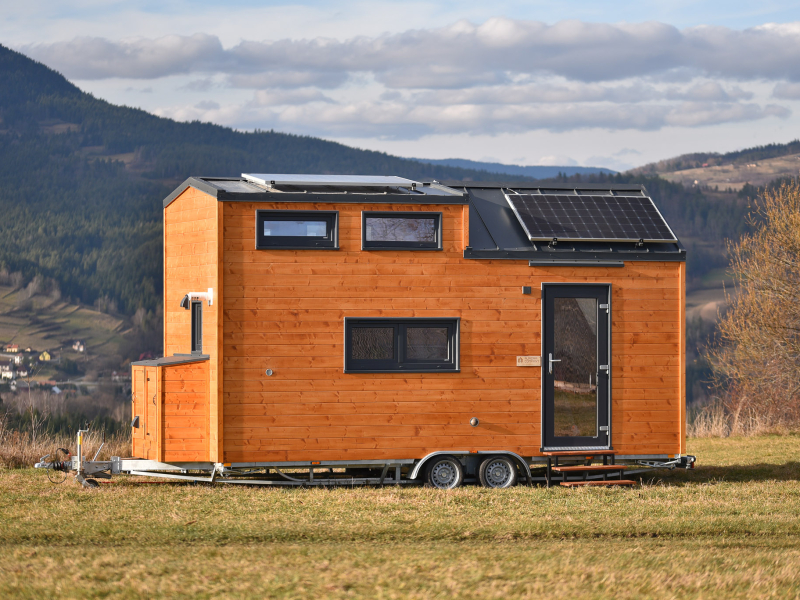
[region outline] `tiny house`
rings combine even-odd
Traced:
[[[190,178],[164,200],[164,358],[132,364],[133,452],[151,471],[211,472],[213,477],[297,480],[298,468],[308,472],[305,480],[380,475],[380,482],[425,481],[438,487],[453,487],[473,478],[495,488],[532,478],[549,457],[561,455],[611,456],[620,464],[674,462],[685,454],[685,250],[641,185],[593,184],[539,187],[534,183],[417,182],[398,177],[246,174],[239,178]]]

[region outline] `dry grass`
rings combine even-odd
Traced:
[[[5,414],[0,414],[0,469],[29,468],[45,455],[50,454],[52,460],[56,453],[56,448],[66,448],[75,453],[76,447],[75,436],[57,435],[42,433],[22,432],[10,429],[6,426],[7,420]],[[107,436],[107,440],[97,460],[107,460],[112,456],[131,456],[131,441],[129,435]],[[83,437],[84,454],[92,457],[102,442],[102,433],[90,433]],[[58,455],[63,461],[63,454]]]
[[[53,487],[42,473],[29,470],[0,470],[0,597],[241,598],[513,598],[799,598],[800,591],[800,435],[690,439],[689,450],[700,458],[696,471],[660,472],[635,489],[551,489],[519,487],[503,491],[472,487],[443,491],[420,488],[272,489],[158,483],[145,485],[140,478],[120,477],[96,490],[84,490],[71,481]]]
[[[764,413],[749,407],[744,403],[740,403],[733,409],[726,406],[723,402],[713,401],[689,412],[688,419],[687,433],[689,438],[732,437],[739,437],[760,436],[772,434],[783,435],[798,431],[800,427],[797,423],[789,422],[783,418]]]

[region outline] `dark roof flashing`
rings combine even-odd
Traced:
[[[206,361],[210,359],[210,355],[190,354],[177,354],[167,357],[163,357],[155,359],[131,362],[131,366],[170,366],[190,363],[195,362]]]

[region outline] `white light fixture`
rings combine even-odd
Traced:
[[[209,306],[213,306],[213,288],[208,288],[208,292],[190,292],[184,296],[180,304],[182,308],[189,310],[192,301],[198,301],[206,300]]]

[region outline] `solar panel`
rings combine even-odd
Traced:
[[[341,185],[363,187],[401,186],[422,185],[414,181],[400,177],[390,176],[329,175],[290,174],[242,174],[242,177],[246,180],[263,185],[309,185],[313,186],[328,185]]]
[[[585,241],[619,241],[674,242],[676,238],[651,199],[645,196],[638,196],[551,194],[512,194],[505,195],[508,202],[531,241],[546,241],[554,239]]]

